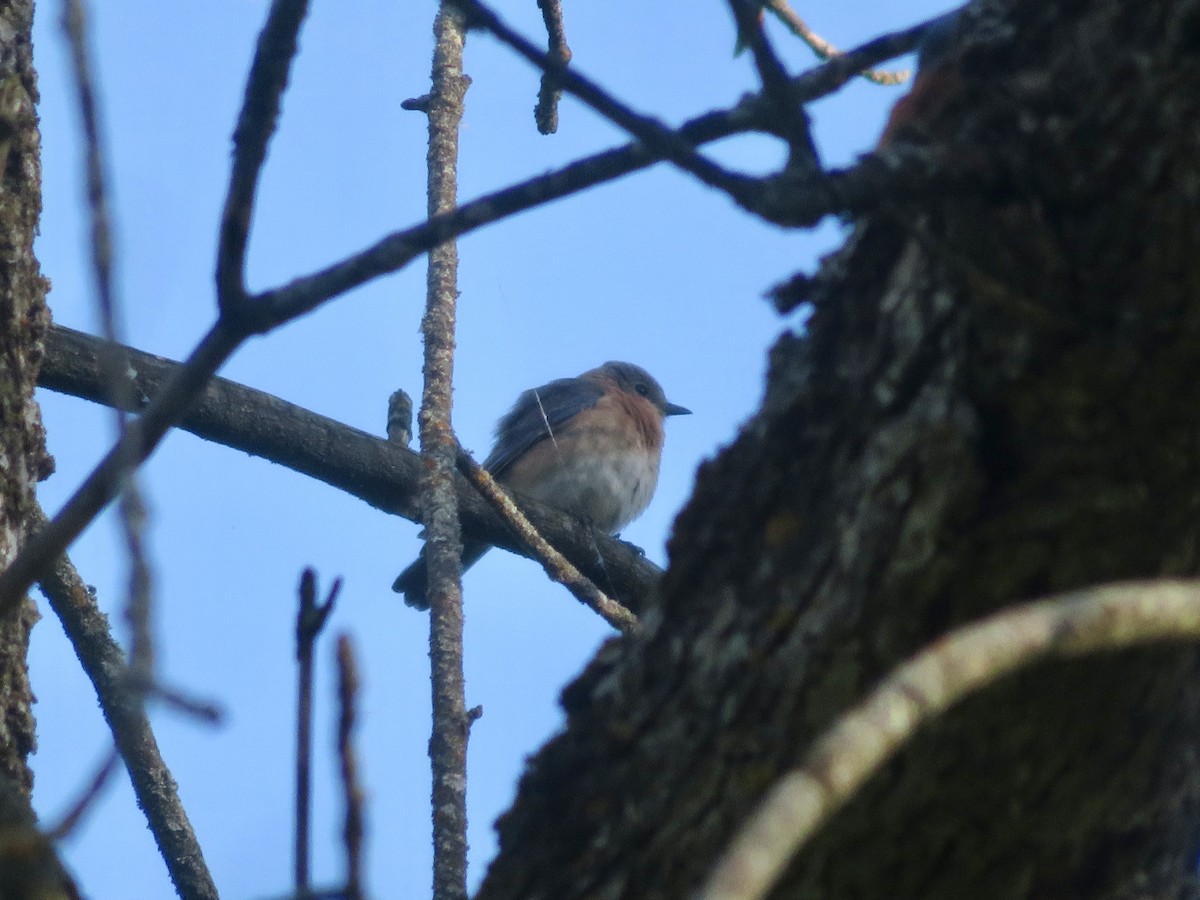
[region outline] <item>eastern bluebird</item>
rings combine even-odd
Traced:
[[[521,394],[511,410],[497,424],[494,447],[482,466],[509,490],[556,507],[614,534],[644,512],[655,490],[664,438],[663,422],[666,416],[690,414],[690,410],[667,401],[661,385],[643,369],[627,362],[609,362],[574,378],[559,379]],[[393,590],[404,595],[408,605],[421,609],[428,609],[426,564],[423,554],[394,581]],[[463,546],[462,567],[465,571],[490,548],[487,544],[468,540]]]
[[[961,76],[951,63],[951,52],[954,47],[962,6],[932,19],[918,49],[917,71],[909,92],[893,106],[878,145],[886,146],[903,133],[937,117],[956,95],[961,86]]]

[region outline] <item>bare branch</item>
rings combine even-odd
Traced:
[[[541,10],[548,37],[548,56],[564,67],[571,61],[572,54],[566,40],[561,4],[561,0],[538,0],[538,5]],[[535,119],[539,132],[543,134],[554,134],[558,129],[558,105],[562,92],[548,72],[542,74],[537,104],[535,108]]]
[[[339,714],[337,745],[345,811],[343,834],[347,866],[346,880],[343,895],[346,900],[361,900],[365,896],[362,881],[362,844],[364,832],[364,793],[359,783],[357,763],[352,740],[357,718],[356,706],[360,682],[352,644],[348,636],[343,634],[338,637],[337,647]]]
[[[302,896],[310,890],[310,852],[311,818],[310,801],[311,779],[313,659],[314,645],[333,608],[342,585],[341,578],[335,580],[324,602],[319,605],[316,601],[316,572],[310,567],[303,570],[299,587],[299,607],[296,623],[296,651],[298,666],[296,797],[294,878],[295,892]]]
[[[532,64],[553,78],[557,83],[603,116],[619,126],[662,157],[694,175],[705,184],[723,191],[748,208],[753,204],[753,190],[757,180],[730,172],[696,152],[694,145],[656,119],[636,112],[609,94],[589,79],[568,69],[565,64],[538,50],[533,44],[509,27],[489,8],[476,0],[452,0],[466,15],[469,26],[486,30]]]
[[[147,697],[159,700],[179,713],[192,717],[208,725],[217,725],[221,723],[223,714],[220,706],[212,701],[202,699],[178,688],[172,687],[155,680],[138,679],[131,665],[129,680],[132,689],[139,691]]]
[[[62,24],[71,52],[74,85],[85,149],[86,192],[90,216],[91,234],[90,244],[92,271],[102,333],[114,346],[106,363],[114,375],[119,375],[121,360],[116,344],[120,339],[113,282],[113,249],[105,174],[106,164],[88,50],[87,27],[85,13],[81,0],[64,0]],[[121,391],[126,383],[118,377],[114,377],[113,391]],[[123,411],[118,407],[118,422],[123,424]]]
[[[899,667],[859,705],[845,714],[816,741],[804,766],[780,778],[736,834],[699,895],[700,900],[758,900],[766,895],[796,853],[919,728],[969,695],[1022,668],[1050,658],[1070,658],[1168,640],[1200,638],[1200,582],[1154,581],[1098,587],[1008,609],[952,632]]]
[[[429,252],[426,308],[421,327],[424,339],[424,387],[419,420],[420,444],[426,470],[420,486],[426,538],[424,553],[428,574],[430,613],[430,657],[432,669],[432,732],[429,749],[432,770],[433,896],[436,900],[455,900],[466,897],[467,848],[466,767],[467,726],[463,664],[463,618],[461,576],[462,540],[453,480],[458,446],[451,423],[458,259],[456,242],[446,241]],[[465,32],[462,15],[454,5],[442,2],[434,22],[435,39],[429,104],[428,209],[430,217],[453,210],[457,200],[458,132],[463,112],[463,100],[470,81],[462,71],[462,55]]]
[[[85,814],[92,806],[115,771],[120,760],[119,752],[114,745],[108,753],[91,780],[72,807],[64,813],[58,824],[49,830],[48,834],[51,840],[60,840],[70,835],[82,820]]]
[[[274,0],[259,38],[238,121],[233,135],[234,157],[221,224],[217,263],[217,281],[218,303],[222,316],[246,315],[245,260],[248,235],[259,177],[265,160],[268,143],[276,128],[282,95],[287,85],[291,64],[298,50],[297,36],[308,9],[308,0]]]
[[[429,94],[425,94],[417,97],[406,99],[400,103],[401,108],[407,111],[412,111],[428,113]]]
[[[129,382],[124,376],[128,363],[121,350],[116,295],[113,273],[114,253],[105,174],[107,166],[88,50],[87,24],[82,0],[65,0],[63,24],[71,51],[75,87],[84,139],[88,205],[90,210],[92,267],[102,332],[109,342],[103,362],[106,383],[113,396],[118,437],[123,439],[126,426],[125,411],[129,397],[121,394],[129,389]],[[131,666],[140,672],[145,680],[153,680],[153,648],[151,628],[152,578],[144,544],[147,512],[134,473],[138,461],[129,458],[120,468],[124,470],[119,506],[119,517],[130,563],[126,617],[131,629]]]
[[[858,212],[876,208],[884,201],[903,201],[915,193],[928,192],[940,178],[939,190],[962,178],[950,159],[939,159],[933,166],[928,156],[891,149],[883,166],[869,158],[851,169],[820,174],[794,163],[804,157],[795,153],[783,173],[759,179],[729,172],[695,152],[694,143],[650,117],[637,114],[579,74],[557,64],[501,21],[495,13],[477,0],[453,0],[468,16],[470,25],[487,30],[533,64],[554,76],[562,86],[608,119],[626,130],[654,153],[696,176],[702,182],[723,191],[748,211],[783,227],[809,227],[833,212]],[[783,126],[770,99],[757,101],[770,109],[756,109],[756,129],[775,134]],[[879,41],[898,43],[902,33],[916,40],[941,23],[943,16]]]
[[[829,60],[842,55],[837,48],[812,30],[785,0],[764,0],[763,5],[767,8],[797,36],[808,45],[820,59]],[[911,73],[905,70],[889,71],[866,69],[859,73],[862,77],[877,84],[888,86],[902,84],[911,77]]]
[[[142,703],[130,697],[125,656],[111,635],[107,617],[98,609],[93,591],[86,586],[66,555],[59,557],[54,567],[42,576],[39,586],[58,618],[96,692],[102,710],[130,776],[134,791],[179,896],[188,900],[217,900],[217,892],[191,825],[179,799],[173,777],[161,757]]]
[[[822,170],[812,138],[809,119],[802,105],[793,100],[790,88],[790,80],[786,70],[771,46],[762,26],[760,6],[751,0],[728,0],[736,22],[739,35],[747,44],[752,52],[762,85],[765,98],[775,109],[774,119],[777,124],[777,133],[787,141],[789,148],[789,157],[786,168],[802,175],[815,176]]]
[[[624,633],[636,633],[639,628],[638,618],[628,609],[606,595],[553,547],[534,527],[499,484],[468,454],[460,449],[458,463],[476,487],[498,513],[503,516],[525,542],[551,578],[567,587],[575,597],[598,614],[616,629]]]

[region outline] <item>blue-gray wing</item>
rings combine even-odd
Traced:
[[[593,382],[577,378],[567,378],[553,381],[541,387],[523,392],[510,411],[501,418],[496,428],[495,445],[483,465],[494,477],[501,477],[514,462],[534,445],[556,433],[570,419],[581,411],[593,407],[604,393],[603,387]]]

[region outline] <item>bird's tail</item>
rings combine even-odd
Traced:
[[[392,588],[395,592],[403,594],[407,605],[416,609],[427,610],[430,605],[427,595],[428,583],[426,558],[423,550],[418,558],[399,575],[394,582]],[[484,555],[491,545],[474,542],[464,543],[461,565],[464,572]]]

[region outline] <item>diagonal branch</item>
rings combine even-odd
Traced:
[[[526,544],[551,578],[562,584],[578,599],[616,629],[627,634],[637,633],[640,627],[639,621],[629,610],[602,592],[593,581],[587,578],[560,553],[534,527],[495,479],[464,450],[459,449],[458,464],[475,486],[497,512],[505,518]]]
[[[1200,639],[1200,582],[1160,581],[1103,586],[1008,609],[948,634],[895,670],[869,697],[839,719],[814,745],[804,767],[787,774],[775,784],[729,845],[699,896],[700,900],[756,900],[765,897],[796,853],[817,831],[886,762],[927,723],[969,695],[1022,668],[1050,658],[1070,658],[1168,640]]]
[[[274,0],[260,36],[248,78],[242,106],[233,136],[234,154],[221,224],[217,263],[217,295],[222,315],[242,314],[248,300],[245,287],[245,260],[249,230],[258,183],[270,139],[276,128],[283,93],[287,85],[291,64],[298,51],[298,33],[308,10],[308,0]]]
[[[186,364],[175,369],[170,380],[141,417],[129,425],[123,436],[105,456],[56,516],[28,540],[11,564],[0,575],[0,618],[16,608],[24,594],[119,492],[131,465],[143,462],[217,369],[239,345],[240,337],[222,322],[218,322],[195,349]]]
[[[791,32],[802,40],[821,60],[828,60],[840,55],[840,51],[810,28],[795,12],[785,0],[765,0],[764,6],[772,12]],[[909,80],[910,74],[907,70],[885,71],[866,69],[860,73],[862,77],[879,85],[897,85]]]
[[[811,177],[816,176],[821,170],[818,154],[812,139],[809,118],[803,107],[792,98],[788,74],[783,64],[774,51],[763,28],[759,3],[752,0],[728,0],[739,34],[751,50],[763,89],[764,97],[774,108],[777,133],[787,142],[789,149],[787,169]]]
[[[177,794],[176,784],[159,753],[157,743],[140,698],[129,689],[125,655],[111,635],[108,619],[98,607],[93,593],[84,583],[68,558],[61,556],[51,570],[42,576],[39,585],[57,616],[96,692],[102,710],[131,779],[134,791],[179,896],[188,900],[215,900],[218,895],[190,822]]]
[[[552,58],[505,24],[490,8],[476,0],[453,0],[466,12],[470,25],[488,31],[534,65],[554,76],[561,86],[615,124],[626,130],[655,154],[697,177],[701,182],[725,192],[744,209],[780,226],[809,227],[833,212],[863,211],[859,205],[863,198],[858,179],[861,167],[821,176],[815,168],[815,150],[807,161],[799,137],[778,120],[778,96],[787,92],[778,72],[769,73],[769,80],[776,89],[772,96],[757,99],[765,108],[756,109],[756,129],[777,134],[781,129],[793,148],[788,168],[781,175],[761,179],[729,172],[696,152],[694,144],[653,118],[633,111],[588,79]],[[866,173],[870,208],[876,208],[881,199],[903,200],[888,190],[898,182],[903,190],[911,190],[913,182],[928,174],[928,167],[918,166],[911,172],[913,160],[896,158],[873,175]],[[904,35],[916,44],[941,17],[879,40],[898,39]],[[844,67],[850,65],[849,54],[834,61]],[[861,70],[849,71],[847,78]],[[797,96],[795,103],[806,102]],[[756,58],[762,60],[761,48]]]
[[[108,752],[87,786],[67,811],[63,813],[56,824],[47,831],[54,840],[62,840],[69,837],[79,826],[88,812],[92,809],[116,770],[121,758],[119,750],[113,745]]]
[[[730,172],[696,152],[695,147],[678,133],[650,116],[638,113],[606,92],[591,80],[567,68],[566,64],[544,52],[504,23],[496,13],[477,0],[452,0],[466,15],[470,27],[486,30],[532,64],[553,77],[560,85],[603,116],[622,128],[652,150],[682,169],[691,173],[704,183],[728,194],[744,206],[752,204],[755,179]]]

